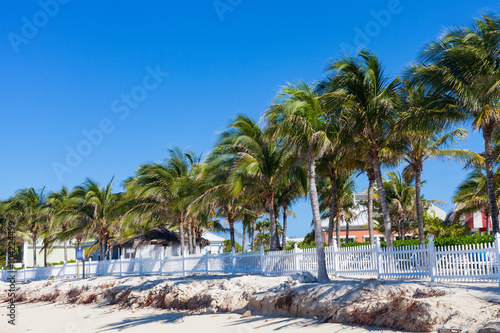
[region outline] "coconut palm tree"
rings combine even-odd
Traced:
[[[327,119],[326,114],[320,102],[318,94],[305,82],[301,82],[295,85],[289,85],[282,88],[277,99],[277,106],[273,106],[266,112],[265,117],[270,124],[276,124],[274,136],[284,146],[290,147],[297,159],[306,163],[308,175],[309,193],[313,217],[316,241],[316,248],[318,256],[318,281],[323,282],[330,281],[327,272],[323,243],[324,239],[321,227],[321,220],[316,182],[316,162],[332,147],[326,132],[327,126]]]
[[[421,245],[425,244],[421,192],[421,177],[424,162],[431,158],[447,158],[462,161],[479,163],[483,160],[481,156],[466,149],[443,149],[454,145],[459,141],[466,141],[468,133],[465,129],[458,128],[445,134],[442,127],[447,121],[446,103],[442,104],[442,100],[421,85],[405,80],[399,90],[399,97],[397,106],[403,114],[402,116],[404,120],[400,122],[401,133],[400,140],[396,146],[395,154],[407,163],[403,173],[407,180],[415,179],[416,210],[417,215],[419,239]]]
[[[185,234],[187,223],[187,218],[191,195],[193,189],[188,185],[192,179],[192,173],[201,159],[191,152],[185,152],[178,148],[173,148],[169,150],[169,156],[163,163],[150,163],[139,166],[135,176],[126,180],[124,183],[129,193],[135,200],[133,207],[126,214],[126,220],[144,225],[148,228],[159,225],[164,225],[169,223],[178,227],[179,229],[181,248],[181,253],[183,256],[185,249]],[[187,241],[192,242],[192,236]],[[191,236],[192,228],[187,228],[191,230],[189,232]],[[192,244],[189,248],[192,253]]]
[[[276,251],[279,246],[279,241],[276,224],[276,189],[281,180],[289,175],[292,168],[300,172],[300,168],[294,168],[296,159],[289,150],[279,146],[268,134],[259,127],[257,123],[245,115],[241,114],[236,116],[229,128],[221,134],[216,148],[220,153],[233,154],[235,163],[234,168],[229,180],[234,196],[238,195],[246,183],[249,188],[255,187],[265,198],[271,225],[271,250]]]
[[[327,70],[332,71],[331,80],[333,87],[338,89],[333,93],[339,98],[343,98],[343,119],[349,119],[353,121],[352,129],[355,134],[355,140],[359,146],[364,148],[374,173],[381,204],[386,233],[387,246],[392,247],[391,220],[386,195],[384,190],[381,169],[380,152],[385,147],[396,137],[396,125],[399,119],[398,110],[393,107],[399,80],[397,79],[391,81],[385,76],[383,67],[377,57],[368,50],[362,50],[357,57],[346,57],[338,60],[334,60]]]
[[[113,236],[114,224],[119,223],[120,219],[119,209],[122,195],[118,194],[112,193],[113,183],[113,177],[107,185],[101,186],[95,181],[88,178],[83,184],[76,187],[71,193],[71,200],[79,200],[81,205],[78,213],[81,223],[84,224],[88,236],[94,235],[98,236],[98,241],[100,256],[100,260],[105,260],[108,254],[108,242]]]
[[[52,192],[48,195],[47,200],[46,210],[50,217],[50,225],[51,229],[59,228],[60,233],[59,234],[62,238],[55,235],[55,239],[60,239],[63,241],[64,253],[64,262],[67,262],[68,259],[67,254],[67,242],[68,244],[67,231],[69,230],[70,220],[70,216],[68,213],[74,211],[74,206],[76,202],[70,198],[70,192],[64,185],[59,192]]]
[[[480,211],[485,215],[487,223],[487,234],[490,234],[490,220],[491,214],[487,189],[487,185],[485,172],[481,168],[477,168],[468,174],[466,178],[458,187],[453,197],[453,201],[456,206],[453,219],[456,222],[467,215]],[[494,182],[495,190],[498,196],[500,176],[498,169],[494,176]]]
[[[496,16],[482,16],[481,20],[477,19],[468,27],[455,27],[448,30],[437,40],[428,44],[422,52],[420,57],[423,63],[415,65],[412,69],[419,80],[434,87],[438,92],[452,99],[464,114],[473,120],[473,128],[481,131],[483,136],[485,148],[484,153],[489,204],[491,213],[493,233],[499,232],[498,210],[493,179],[492,138],[493,131],[498,127],[500,120],[500,18]]]
[[[38,191],[33,188],[25,188],[16,192],[11,202],[9,209],[11,213],[16,215],[19,220],[19,222],[30,235],[33,246],[33,267],[37,267],[37,249],[36,242],[40,235],[40,233],[48,219],[46,214],[43,209],[43,208],[46,203],[46,197],[44,189]]]
[[[307,176],[303,169],[298,170],[288,177],[284,177],[277,187],[275,196],[278,209],[282,214],[283,228],[281,245],[282,249],[286,249],[287,239],[288,216],[290,215],[295,216],[295,213],[289,209],[293,204],[301,198],[304,197],[307,192]]]

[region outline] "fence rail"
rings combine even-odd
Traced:
[[[432,237],[426,246],[408,246],[389,248],[381,248],[379,240],[374,246],[366,246],[339,248],[335,245],[325,248],[325,255],[328,273],[338,276],[374,276],[387,279],[420,278],[445,281],[500,281],[500,234],[496,234],[494,243],[453,246],[435,247]],[[318,266],[316,249],[300,249],[296,247],[292,250],[266,253],[262,247],[259,251],[235,254],[234,250],[230,253],[218,255],[185,255],[180,257],[123,259],[85,262],[85,277],[110,275],[123,276],[141,275],[202,274],[237,273],[271,275],[288,274],[305,271],[316,272]],[[11,271],[0,270],[0,279],[7,282],[14,273],[17,282],[55,278],[76,277],[84,272],[81,264],[68,264]]]

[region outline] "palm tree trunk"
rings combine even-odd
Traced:
[[[179,216],[179,232],[181,247],[181,255],[184,255],[185,249],[184,229],[184,221],[182,213],[180,213]]]
[[[33,267],[35,268],[37,267],[36,256],[36,232],[32,233],[33,250]]]
[[[419,239],[419,243],[421,246],[425,245],[424,227],[423,222],[423,217],[421,197],[421,174],[422,166],[418,165],[415,171],[415,183],[416,203],[417,215],[418,227]]]
[[[245,252],[246,240],[246,229],[247,229],[245,225],[243,225],[242,236],[242,252]]]
[[[336,228],[336,237],[337,247],[340,247],[341,239],[340,227],[341,219],[340,215],[338,210],[337,210],[335,226]]]
[[[48,245],[46,240],[44,236],[43,244],[44,254],[44,267],[47,267],[47,261],[48,249]]]
[[[490,211],[492,223],[492,230],[494,235],[499,232],[499,224],[498,217],[499,213],[496,201],[495,192],[495,188],[493,178],[493,172],[492,149],[492,144],[491,139],[492,131],[492,127],[483,128],[483,135],[485,146],[485,152],[484,152],[486,171],[486,177],[488,192],[488,196],[490,207]]]
[[[318,255],[318,282],[322,283],[330,281],[327,273],[325,256],[323,242],[324,244],[324,237],[321,225],[321,221],[319,207],[318,197],[316,184],[315,163],[312,153],[309,153],[307,164],[308,169],[309,191],[311,205],[313,217],[315,234],[317,257]]]
[[[331,204],[329,220],[328,235],[327,245],[331,245],[332,244],[333,234],[334,225],[334,221],[337,211],[337,180],[336,173],[334,173],[330,175],[331,189]]]
[[[374,186],[375,178],[373,174],[373,171],[369,171],[367,172],[369,181],[368,192],[367,212],[368,218],[369,239],[370,245],[374,246],[374,233],[373,212],[373,190]]]
[[[230,233],[231,249],[235,248],[235,236],[234,223],[234,219],[231,213],[229,214],[228,215],[228,221],[230,229]]]
[[[486,234],[489,235],[491,230],[490,229],[490,223],[489,219],[490,219],[489,215],[489,211],[488,213],[486,209],[484,213],[485,213],[486,223]]]
[[[389,210],[385,190],[383,186],[383,181],[381,172],[380,167],[380,163],[378,155],[378,151],[374,151],[376,152],[372,152],[373,166],[381,205],[385,229],[385,235],[387,247],[391,248],[393,245],[393,239],[391,223],[389,214]]]
[[[187,222],[186,228],[187,226],[188,242],[189,254],[193,254],[192,234],[192,230],[189,221],[185,221]]]
[[[194,221],[191,225],[192,229],[192,239],[193,249],[193,253],[198,253],[196,252],[197,248],[197,244],[196,239],[197,241],[196,227],[195,229]]]
[[[104,253],[103,250],[103,236],[101,233],[99,236],[99,245],[98,243],[99,251],[99,260],[103,260]]]
[[[252,241],[251,243],[252,251],[255,251],[256,249],[255,239],[256,233],[256,219],[253,219],[252,222]]]
[[[275,212],[274,205],[274,191],[271,191],[268,197],[268,206],[270,218],[270,247],[271,251],[277,251],[279,247],[279,239],[277,236],[277,228]]]
[[[282,244],[282,249],[286,249],[287,239],[287,215],[288,205],[283,205],[283,225]]]
[[[346,244],[349,243],[349,224],[346,219],[346,229],[345,242]]]

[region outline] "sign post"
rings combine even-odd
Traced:
[[[83,262],[83,278],[85,278],[85,266],[84,249],[80,249],[82,248],[76,250],[76,257],[77,261],[80,260],[84,261]]]

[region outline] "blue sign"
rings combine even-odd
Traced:
[[[76,249],[76,259],[79,260],[84,260],[84,249]]]

